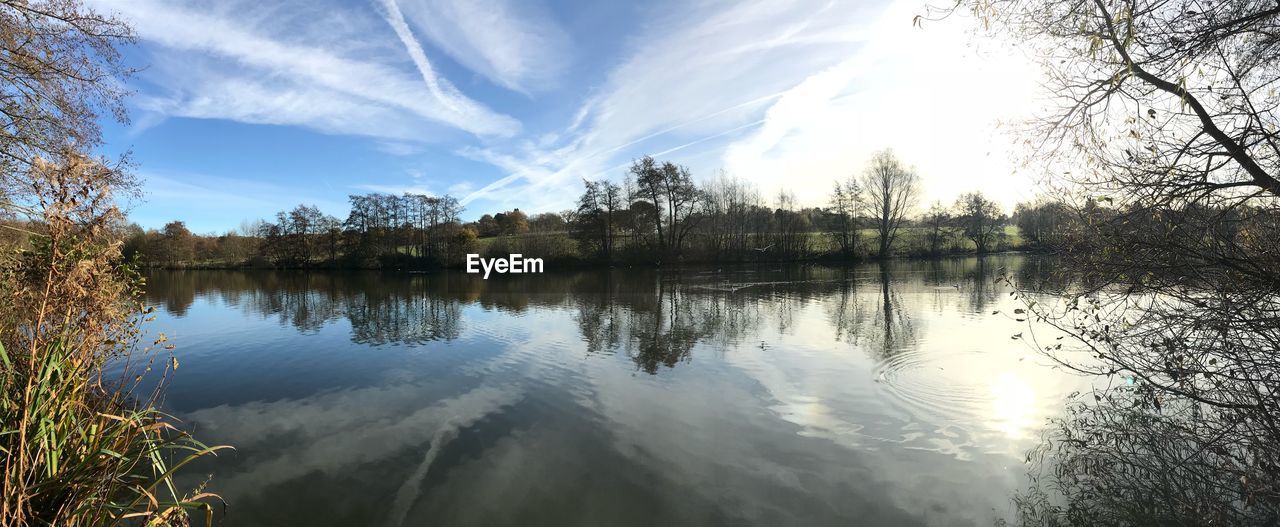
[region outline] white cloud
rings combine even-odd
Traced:
[[[456,196],[462,196],[471,193],[475,187],[470,181],[461,181],[451,185],[447,188],[447,192],[451,195]]]
[[[378,150],[382,152],[396,156],[406,156],[416,154],[422,151],[421,147],[415,144],[405,142],[393,141],[383,141],[378,144]]]
[[[217,13],[149,0],[91,0],[95,6],[127,16],[142,39],[161,45],[177,56],[168,59],[194,71],[207,70],[198,82],[189,75],[167,75],[152,77],[170,91],[167,97],[149,102],[149,108],[177,116],[223,118],[259,123],[301,125],[327,132],[348,133],[407,139],[430,130],[429,123],[437,123],[482,136],[512,136],[520,130],[520,123],[460,94],[448,81],[421,67],[425,57],[415,56],[422,79],[407,75],[402,69],[371,56],[362,60],[348,56],[349,49],[337,49],[350,35],[325,34],[322,43],[302,43],[278,20],[248,20],[248,10]]]
[[[721,169],[754,181],[766,197],[786,186],[805,204],[821,204],[832,180],[860,171],[871,151],[891,146],[922,171],[929,199],[948,200],[963,191],[983,188],[1007,205],[1029,193],[1028,180],[1012,178],[1011,143],[995,131],[998,118],[1015,116],[1029,101],[1026,65],[1002,49],[979,54],[968,48],[967,20],[951,20],[915,30],[910,19],[923,8],[919,0],[875,4],[810,0],[786,4],[764,0],[676,2],[636,10],[638,33],[629,36],[620,59],[596,78],[577,78],[575,83],[599,83],[559,124],[528,131],[515,119],[461,93],[442,73],[436,50],[501,87],[528,93],[556,82],[557,69],[571,60],[568,35],[540,4],[503,0],[485,11],[459,0],[381,0],[360,6],[335,8],[325,0],[312,4],[163,4],[158,0],[90,0],[131,19],[154,56],[145,77],[160,87],[141,98],[142,123],[154,123],[158,116],[228,119],[251,123],[302,126],[327,133],[371,136],[384,154],[401,156],[418,153],[424,139],[448,142],[458,156],[491,164],[503,173],[494,180],[420,179],[379,185],[382,190],[446,190],[484,208],[517,206],[532,211],[562,209],[572,203],[581,178],[619,178],[632,158],[648,153],[691,165],[697,177],[709,177]]]
[[[729,135],[743,131],[759,121],[762,108],[812,73],[839,63],[856,50],[866,35],[865,21],[875,6],[816,1],[787,4],[760,0],[734,3],[670,4],[669,9],[656,10],[639,35],[634,36],[627,59],[608,73],[600,90],[582,105],[558,148],[533,148],[526,152],[466,152],[470,157],[485,159],[510,173],[466,198],[504,200],[529,197],[571,183],[578,178],[617,177],[630,158],[645,153],[691,154],[688,147],[714,148]],[[571,193],[555,192],[557,203],[565,206],[572,198]]]
[[[404,17],[416,29],[422,32],[431,42],[469,69],[508,89],[524,92],[549,86],[563,69],[570,50],[570,39],[554,20],[534,1],[497,0],[483,3],[465,0],[433,0],[411,1],[384,0],[390,10],[403,11]]]
[[[752,2],[716,3],[666,15],[652,25],[657,29],[634,39],[638,46],[631,57],[609,75],[607,87],[594,105],[592,142],[602,145],[618,145],[677,124],[689,122],[683,133],[711,133],[750,119],[751,107],[738,105],[773,95],[794,85],[796,81],[847,56],[864,37],[857,23],[871,12],[866,6],[818,1],[785,4],[760,0]],[[741,111],[725,112],[725,108],[736,108]]]
[[[298,125],[327,133],[361,135],[409,141],[420,140],[429,128],[422,121],[395,109],[369,100],[350,97],[333,90],[265,77],[258,79],[224,74],[204,69],[191,68],[181,74],[171,76],[170,94],[163,96],[143,96],[136,103],[144,112],[154,115],[210,119],[224,119],[253,124]],[[166,62],[159,69],[175,68]]]
[[[999,121],[1026,118],[1033,105],[1034,80],[1029,64],[1008,47],[975,48],[968,45],[967,20],[955,19],[920,30],[911,28],[911,17],[920,9],[914,2],[899,2],[890,6],[873,26],[877,30],[864,47],[837,66],[815,73],[789,90],[766,110],[764,125],[748,137],[727,146],[722,161],[729,172],[756,182],[766,194],[786,186],[804,203],[823,204],[832,182],[861,172],[872,152],[891,147],[905,162],[918,166],[924,191],[922,206],[933,200],[948,202],[960,193],[978,189],[1008,206],[1029,196],[1030,177],[1015,174],[1013,141],[999,130]]]
[[[427,183],[426,173],[423,170],[411,168],[405,170],[411,181],[403,184],[387,184],[365,183],[353,185],[352,188],[372,192],[397,195],[406,194],[415,194],[431,196],[439,195]]]
[[[465,156],[490,162],[509,174],[466,197],[527,204],[536,196],[557,195],[559,205],[567,204],[575,194],[558,190],[580,178],[619,177],[631,158],[648,152],[692,164],[696,175],[708,178],[720,168],[755,182],[765,197],[782,188],[794,191],[804,205],[822,205],[832,181],[860,172],[871,152],[890,146],[923,173],[926,200],[951,200],[960,192],[981,189],[1007,205],[1029,196],[1029,179],[1014,175],[1012,141],[998,132],[997,120],[1017,120],[1031,106],[1032,76],[1027,62],[1005,48],[974,50],[967,20],[958,18],[917,30],[910,22],[923,6],[916,0],[877,5],[836,2],[801,2],[793,5],[759,0],[676,7],[658,14],[635,39],[631,56],[608,74],[602,89],[584,104],[565,133],[559,147],[539,143],[515,149],[466,149]]]
[[[207,433],[228,439],[253,460],[251,471],[228,474],[219,478],[218,487],[225,496],[247,500],[271,488],[317,472],[335,474],[359,465],[378,460],[388,452],[420,445],[438,434],[438,430],[463,428],[518,401],[521,396],[520,389],[483,387],[440,400],[429,406],[418,406],[421,386],[409,384],[390,384],[372,388],[348,388],[299,400],[257,401],[235,406],[224,405],[191,412],[186,418],[205,425]],[[263,442],[281,434],[292,434],[294,447],[280,452],[268,447]]]
[[[507,191],[509,186],[521,181],[537,183],[556,179],[556,172],[546,165],[550,164],[544,159],[523,159],[507,154],[499,153],[493,150],[464,148],[459,150],[458,154],[471,159],[486,162],[507,172],[507,175],[467,194],[460,201],[464,206],[478,199],[488,199],[505,203],[509,197],[515,197]],[[532,197],[525,192],[521,197],[525,199]]]

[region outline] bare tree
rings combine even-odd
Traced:
[[[629,171],[635,178],[639,194],[657,209],[653,221],[657,234],[659,251],[678,258],[686,237],[700,219],[697,213],[704,201],[702,191],[697,188],[687,167],[667,162],[659,164],[651,157],[646,156],[633,163]]]
[[[751,215],[761,208],[759,193],[749,182],[722,173],[704,187],[703,194],[707,198],[703,213],[704,217],[700,229],[705,238],[710,257],[717,261],[741,259],[745,257],[751,240],[752,230]]]
[[[34,168],[37,159],[62,159],[69,145],[80,152],[89,153],[102,144],[99,115],[106,112],[122,123],[128,122],[122,98],[127,94],[122,81],[133,73],[123,64],[117,45],[133,42],[133,31],[123,20],[86,9],[79,2],[66,0],[27,1],[5,0],[0,3],[0,204],[30,192],[30,185],[24,184],[23,175]],[[128,172],[113,169],[104,182],[128,191],[133,182]]]
[[[616,224],[616,217],[624,205],[622,197],[622,190],[620,186],[609,181],[602,181],[600,189],[600,196],[603,209],[603,218],[605,226],[603,230],[604,235],[605,255],[606,260],[611,260],[615,250],[617,229]]]
[[[878,256],[883,258],[888,256],[901,226],[907,215],[915,205],[918,198],[919,186],[919,178],[914,168],[905,166],[890,150],[883,150],[873,155],[869,166],[861,180],[861,187],[866,197],[862,204],[863,214],[871,219],[878,235]]]
[[[863,194],[860,185],[855,177],[850,177],[844,181],[836,181],[830,197],[830,209],[835,221],[829,235],[834,241],[838,250],[842,257],[849,259],[854,256],[858,241],[859,228],[858,215],[861,206]]]
[[[337,218],[331,215],[323,215],[318,226],[318,232],[322,238],[322,245],[325,250],[329,264],[332,265],[337,262],[342,239],[342,222]]]
[[[934,255],[940,255],[952,238],[951,226],[953,219],[951,213],[941,202],[935,202],[921,218],[922,227],[926,230],[925,236],[929,245],[929,254]]]
[[[1020,503],[1021,520],[1028,524],[1275,525],[1280,518],[1280,346],[1280,255],[1274,249],[1280,237],[1280,136],[1276,135],[1280,108],[1280,4],[1272,0],[1115,0],[1051,1],[977,0],[958,3],[996,33],[1013,38],[1044,65],[1046,85],[1059,103],[1029,126],[1035,164],[1071,170],[1056,181],[1071,195],[1097,197],[1107,208],[1092,200],[1075,204],[1082,234],[1066,252],[1068,269],[1081,274],[1079,295],[1062,305],[1028,303],[1029,314],[1075,337],[1071,345],[1040,346],[1063,365],[1093,375],[1128,379],[1098,393],[1062,422],[1049,465],[1058,467],[1050,482],[1064,497],[1053,501],[1034,491]]]
[[[620,186],[608,181],[597,181],[584,180],[584,192],[580,198],[578,208],[574,214],[575,218],[573,235],[588,252],[596,252],[603,261],[612,261],[616,231],[615,216],[619,213],[623,204]]]
[[[1194,0],[1089,0],[1080,2],[986,0],[963,3],[999,32],[1011,32],[1050,69],[1049,87],[1059,104],[1033,127],[1043,154],[1093,169],[1073,171],[1070,180],[1113,192],[1111,198],[1128,203],[1167,203],[1207,197],[1249,194],[1258,191],[1280,196],[1280,142],[1275,127],[1280,100],[1276,95],[1280,56],[1274,37],[1280,22],[1280,5],[1268,0],[1205,2]]]
[[[780,190],[777,199],[777,207],[774,212],[774,229],[772,241],[774,255],[781,259],[796,259],[806,257],[810,251],[811,239],[809,233],[811,224],[808,217],[797,211],[795,205],[795,195],[785,190]]]

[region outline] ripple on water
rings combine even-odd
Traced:
[[[982,352],[974,351],[943,352],[935,350],[911,350],[907,349],[879,362],[874,366],[873,373],[881,392],[891,405],[906,411],[914,418],[937,424],[960,422],[980,422],[989,417],[990,399],[990,379],[980,373],[982,363],[989,362]]]

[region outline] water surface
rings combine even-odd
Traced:
[[[1005,315],[1017,306],[997,277],[1007,271],[1016,284],[1034,285],[1049,262],[1006,256],[837,268],[773,266],[659,272],[639,268],[481,278],[460,274],[180,271],[149,274],[147,300],[162,307],[150,330],[166,332],[181,362],[165,403],[206,442],[232,444],[238,449],[196,469],[214,475],[209,488],[225,497],[227,525],[986,525],[1010,512],[1009,493],[1025,485],[1024,453],[1036,444],[1045,419],[1059,415],[1066,393],[1082,388],[1081,380],[1051,368],[1020,338],[1027,326]]]

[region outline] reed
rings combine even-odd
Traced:
[[[0,308],[0,451],[3,458],[3,480],[0,485],[0,526],[186,525],[196,512],[211,520],[215,496],[199,488],[182,492],[173,477],[186,463],[225,448],[205,446],[174,425],[176,421],[158,410],[168,374],[179,365],[175,358],[161,354],[168,349],[163,334],[143,346],[140,325],[148,320],[148,310],[138,302],[141,280],[121,262],[116,232],[121,213],[113,206],[102,163],[70,152],[59,163],[41,162],[34,171],[35,202],[31,208],[40,211],[45,232],[31,237],[29,245],[15,249],[3,260],[0,293],[9,301]]]

